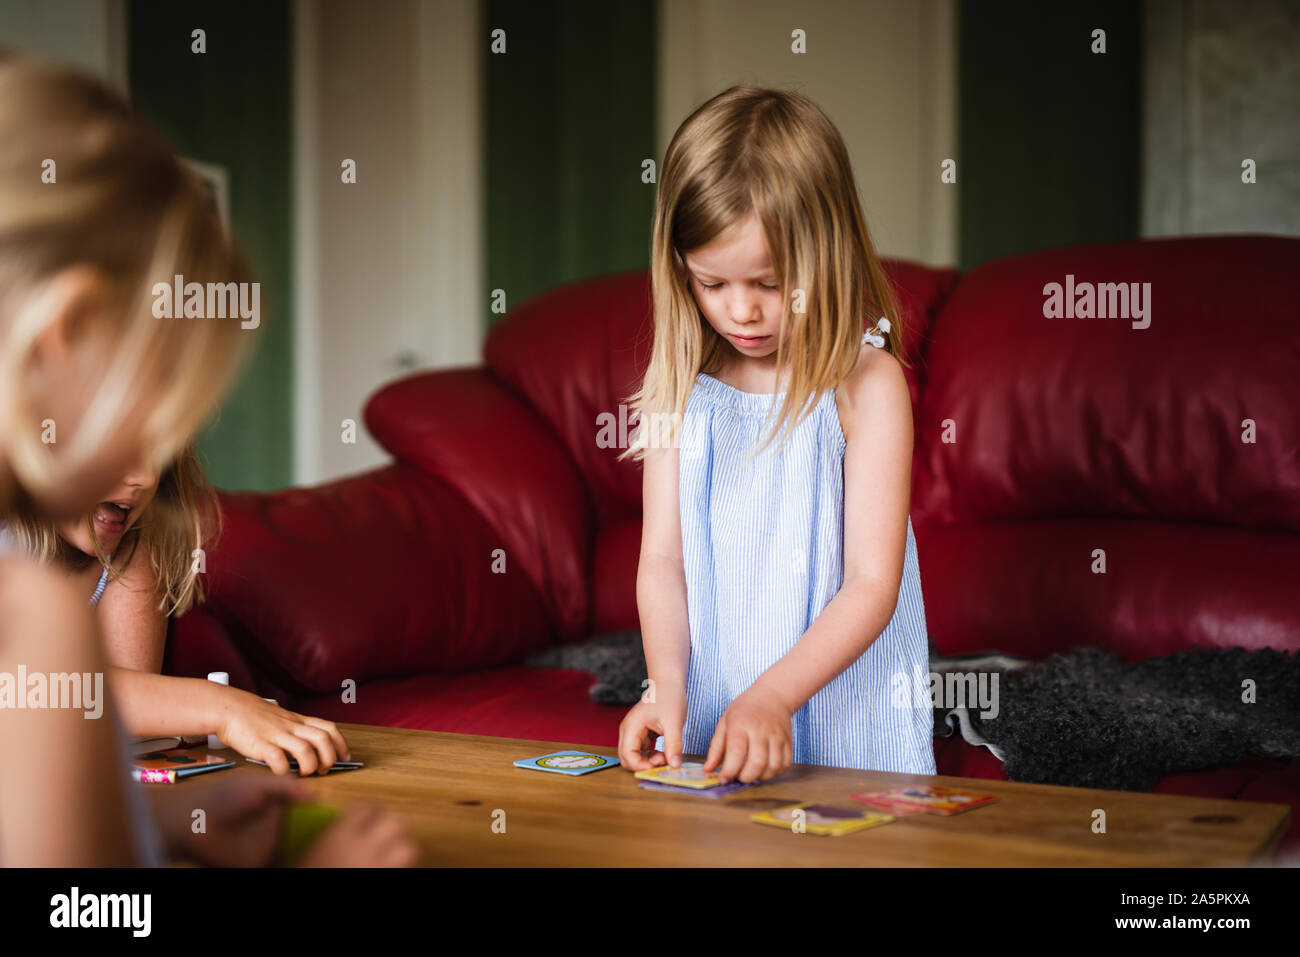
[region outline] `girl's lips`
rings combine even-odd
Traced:
[[[728,336],[735,342],[742,346],[754,346],[760,344],[770,338],[770,336],[747,337],[743,337],[735,335]]]

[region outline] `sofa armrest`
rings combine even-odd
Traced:
[[[469,368],[419,374],[388,385],[370,398],[365,410],[366,425],[377,441],[400,461],[434,477],[457,491],[483,518],[496,535],[495,548],[473,558],[484,563],[503,560],[506,568],[520,568],[538,590],[558,637],[567,642],[587,635],[590,616],[588,578],[595,517],[590,495],[564,447],[543,420],[485,369]]]
[[[501,541],[478,512],[448,485],[409,466],[398,464],[321,486],[270,493],[221,493],[225,532],[207,554],[208,603],[178,621],[176,657],[195,634],[206,647],[213,623],[248,664],[255,688],[282,688],[293,694],[339,693],[344,681],[423,673],[456,673],[512,663],[554,642],[555,635],[540,594],[516,563],[499,572],[493,568],[491,552]]]

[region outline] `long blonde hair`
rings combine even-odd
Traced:
[[[48,518],[19,513],[7,519],[5,527],[20,551],[45,563],[57,563],[76,570],[97,559],[100,565],[109,569],[109,583],[118,579],[132,560],[138,548],[145,548],[158,605],[169,615],[179,615],[204,600],[204,588],[199,574],[201,563],[194,560],[196,550],[211,548],[221,533],[221,514],[215,493],[205,477],[193,445],[189,445],[159,476],[157,489],[151,502],[121,539],[112,556],[105,555],[97,537],[92,516],[86,517],[90,538],[95,547],[94,556],[87,556],[62,538],[57,523]]]
[[[155,394],[138,432],[159,471],[178,456],[213,410],[248,352],[237,319],[158,318],[153,312],[153,286],[182,274],[186,282],[240,282],[248,279],[244,263],[226,238],[214,209],[194,174],[185,169],[164,140],[115,92],[87,75],[0,51],[0,518],[6,518],[25,502],[59,488],[76,469],[112,446],[145,389]],[[89,399],[74,434],[58,434],[58,456],[42,439],[42,412],[51,399],[34,358],[51,314],[42,299],[62,270],[87,266],[102,278],[109,300],[78,337],[75,354]],[[174,605],[189,589],[164,575]]]
[[[654,338],[650,362],[640,388],[626,400],[637,423],[635,437],[619,458],[643,459],[649,448],[674,443],[697,374],[717,370],[731,345],[710,326],[694,300],[683,255],[706,245],[754,213],[761,224],[783,299],[782,335],[777,350],[777,367],[789,373],[784,403],[762,447],[806,418],[820,394],[843,383],[858,361],[864,327],[887,317],[886,350],[901,360],[902,323],[895,297],[870,240],[848,154],[839,132],[820,108],[800,93],[735,85],[702,104],[679,127],[665,151],[657,194],[651,258]],[[793,291],[802,289],[805,310],[797,313],[791,309]]]

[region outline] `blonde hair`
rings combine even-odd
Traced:
[[[788,371],[788,386],[774,429],[760,447],[804,420],[822,393],[843,383],[858,361],[865,320],[889,319],[885,349],[905,363],[901,356],[902,326],[895,297],[870,240],[848,154],[840,135],[825,113],[804,95],[786,91],[735,85],[702,104],[679,127],[665,151],[657,194],[651,258],[654,338],[650,361],[640,388],[626,400],[639,426],[629,448],[618,457],[642,459],[649,449],[677,441],[680,421],[697,374],[716,370],[731,346],[704,318],[693,296],[683,255],[704,246],[754,213],[761,224],[783,300],[782,334],[777,350],[777,368]],[[793,290],[804,291],[806,310],[798,314],[791,310]]]
[[[196,549],[211,548],[221,531],[221,514],[216,497],[201,468],[194,445],[189,445],[160,475],[154,498],[121,539],[111,559],[103,552],[94,529],[93,515],[85,518],[99,564],[109,569],[109,582],[117,580],[131,562],[138,548],[145,548],[159,607],[169,615],[179,615],[204,600],[204,590],[193,555]],[[83,567],[93,560],[62,538],[57,523],[47,518],[20,514],[10,517],[5,526],[19,550],[45,563],[58,563],[72,568]]]
[[[216,406],[247,352],[237,319],[165,319],[154,316],[152,287],[182,274],[187,282],[246,281],[245,266],[226,238],[208,196],[162,138],[115,92],[87,75],[0,51],[0,517],[39,493],[57,489],[78,466],[93,460],[120,435],[143,391],[158,394],[147,410],[140,432],[156,468],[176,458]],[[74,435],[58,434],[58,456],[42,440],[42,410],[50,394],[33,358],[51,316],[46,299],[55,277],[72,267],[89,267],[102,282],[110,301],[84,329],[73,354],[89,397]]]

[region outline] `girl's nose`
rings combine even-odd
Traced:
[[[738,325],[751,320],[761,313],[758,307],[758,297],[753,293],[744,289],[738,289],[733,294],[729,307],[732,321]]]
[[[129,486],[147,488],[157,484],[159,473],[148,461],[139,464],[124,477],[124,483]]]

